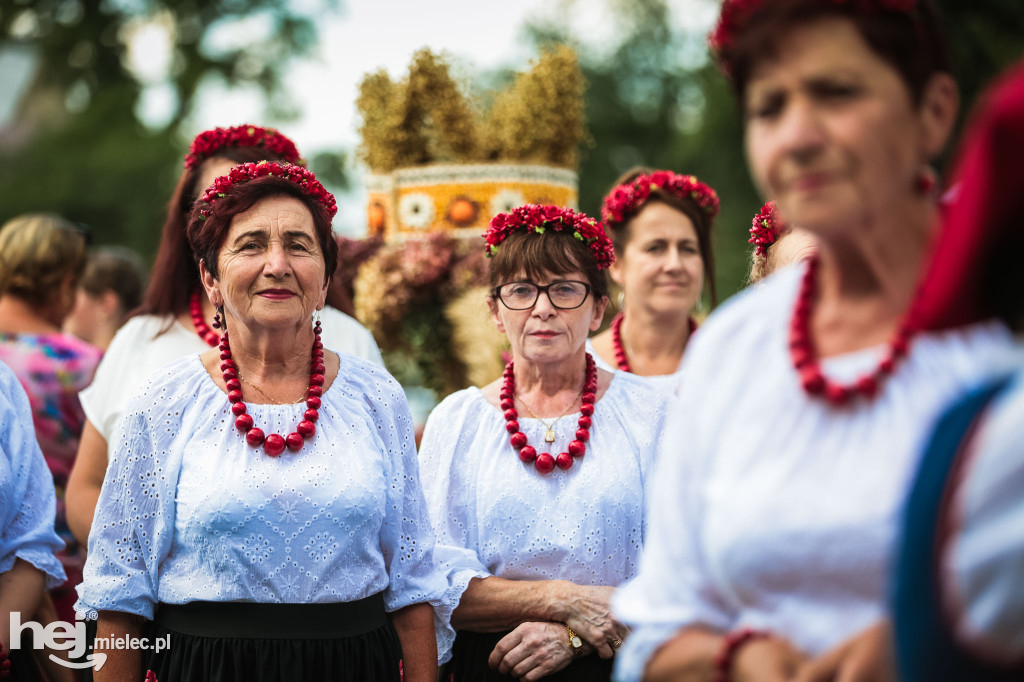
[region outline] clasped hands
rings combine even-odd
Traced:
[[[528,682],[541,679],[566,667],[572,661],[576,654],[570,643],[566,626],[572,629],[583,641],[583,655],[596,654],[603,658],[611,658],[629,630],[611,618],[609,602],[612,591],[610,587],[589,587],[573,586],[572,594],[565,603],[564,622],[524,622],[498,642],[488,660],[489,665],[503,674],[511,675]]]

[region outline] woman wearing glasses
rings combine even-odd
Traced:
[[[613,248],[600,223],[574,211],[548,206],[525,206],[495,217],[487,234],[492,292],[488,302],[497,328],[508,336],[512,357],[501,379],[483,388],[469,388],[449,396],[430,414],[420,452],[423,483],[438,542],[435,555],[448,571],[450,619],[457,632],[452,658],[441,677],[445,680],[610,680],[612,656],[626,633],[608,614],[611,589],[636,573],[636,561],[645,531],[644,484],[672,399],[631,375],[600,370],[584,347],[588,334],[599,327],[608,299],[604,271],[614,260]]]

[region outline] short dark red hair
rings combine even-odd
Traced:
[[[331,216],[326,208],[294,183],[278,176],[268,175],[233,185],[227,195],[208,205],[196,203],[192,210],[186,232],[195,262],[203,261],[211,275],[218,277],[218,255],[227,237],[233,218],[257,204],[260,200],[280,196],[294,197],[303,203],[311,214],[316,237],[325,261],[325,283],[337,268],[338,246],[333,234]],[[209,212],[207,217],[200,212],[204,209]]]
[[[280,161],[284,159],[261,147],[224,147],[197,166],[183,170],[170,200],[150,278],[141,306],[134,314],[165,316],[175,316],[187,310],[192,292],[200,285],[198,268],[186,235],[188,220],[194,203],[204,188],[195,186],[206,163],[214,159],[228,160],[236,163],[255,162],[263,160]]]
[[[938,11],[933,0],[916,0],[914,8],[909,11],[878,8],[874,11],[864,10],[859,2],[836,3],[823,0],[763,0],[744,20],[728,44],[720,48],[717,57],[729,72],[736,92],[742,101],[753,68],[762,59],[775,57],[779,45],[793,28],[829,17],[839,17],[849,19],[872,50],[900,74],[915,104],[919,103],[930,77],[937,72],[952,73],[952,61]]]
[[[571,233],[549,229],[542,234],[531,232],[514,232],[505,239],[490,261],[489,278],[492,289],[510,281],[524,273],[529,278],[536,281],[548,275],[565,275],[576,270],[584,274],[594,296],[600,298],[608,295],[607,281],[588,245],[574,237]]]

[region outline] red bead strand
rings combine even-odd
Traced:
[[[885,378],[893,373],[898,363],[907,355],[911,340],[915,332],[909,315],[904,318],[889,345],[889,350],[876,368],[850,384],[840,384],[825,377],[821,370],[811,337],[810,323],[817,291],[820,257],[816,254],[808,259],[790,325],[789,346],[792,363],[800,378],[800,382],[805,392],[812,396],[819,396],[836,406],[846,404],[859,395],[869,399],[874,397]]]
[[[622,338],[621,333],[621,328],[624,318],[624,312],[619,312],[613,320],[611,325],[613,349],[616,361],[617,368],[622,371],[631,373],[632,371]],[[687,322],[690,336],[697,330],[698,325],[695,318],[689,317]]]
[[[262,429],[255,427],[253,418],[248,414],[237,373],[237,367],[231,355],[228,333],[225,331],[220,341],[221,372],[228,390],[228,396],[235,419],[235,427],[245,435],[246,442],[253,447],[263,446],[266,453],[273,457],[278,456],[287,448],[294,452],[301,449],[305,440],[311,439],[316,433],[315,423],[318,419],[318,410],[321,404],[325,370],[323,345],[320,339],[321,327],[318,321],[314,329],[314,339],[312,354],[310,384],[307,390],[306,409],[295,431],[285,437],[276,433],[266,435]]]
[[[521,431],[515,406],[515,389],[514,362],[508,362],[503,374],[504,382],[499,396],[501,408],[504,412],[505,428],[510,435],[510,443],[524,463],[533,463],[535,468],[542,474],[548,474],[556,467],[566,470],[572,467],[575,459],[581,458],[585,453],[591,427],[597,388],[597,368],[592,356],[588,353],[586,357],[586,368],[584,388],[581,398],[581,416],[578,420],[575,440],[571,441],[566,450],[554,457],[549,453],[538,454],[533,446],[529,445],[527,436]]]
[[[202,300],[200,291],[198,288],[193,291],[190,301],[190,315],[198,336],[211,347],[216,347],[221,338],[205,321],[203,314]]]

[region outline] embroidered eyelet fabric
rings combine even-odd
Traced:
[[[116,425],[128,408],[128,400],[142,385],[146,378],[166,364],[183,356],[208,350],[209,346],[193,331],[175,320],[166,332],[160,333],[168,321],[166,317],[146,315],[132,318],[116,334],[99,365],[92,383],[79,396],[86,416],[91,424],[110,442]],[[383,361],[371,334],[354,319],[331,307],[325,307],[321,312],[322,340],[326,348],[354,355],[383,366]]]
[[[783,270],[719,308],[695,335],[685,357],[680,402],[670,418],[653,480],[650,530],[638,576],[613,596],[613,613],[634,630],[616,657],[616,680],[638,680],[652,652],[681,627],[698,625],[722,631],[748,627],[772,630],[805,654],[817,655],[848,639],[884,615],[887,579],[902,504],[928,435],[943,408],[965,389],[1019,361],[1020,353],[1006,327],[992,323],[914,337],[908,356],[873,398],[838,407],[805,395],[788,351],[788,328],[805,264]],[[824,359],[821,369],[832,379],[849,383],[877,366],[887,348],[877,347]]]
[[[115,610],[152,618],[155,602],[179,604],[200,600],[275,603],[325,603],[357,600],[382,591],[387,611],[439,599],[448,585],[433,561],[434,540],[422,494],[408,404],[400,386],[382,367],[342,354],[338,377],[323,395],[316,434],[299,450],[273,458],[248,445],[235,426],[227,396],[212,380],[196,354],[163,367],[132,400],[111,444],[111,457],[92,528],[84,580],[76,610]],[[306,405],[246,404],[256,424],[267,433],[291,433],[300,420]],[[439,646],[443,652],[454,635],[439,626]]]
[[[586,454],[568,470],[557,469],[546,475],[520,460],[510,444],[503,413],[485,399],[479,389],[471,388],[452,394],[438,405],[428,419],[420,450],[425,494],[438,539],[436,555],[448,575],[450,587],[446,600],[447,617],[455,609],[471,578],[494,576],[517,580],[568,580],[581,585],[617,585],[634,574],[645,529],[644,503],[656,447],[674,397],[657,391],[639,379],[618,372],[596,404]],[[550,452],[557,456],[575,437],[579,412],[562,417],[553,428],[557,437]],[[538,420],[521,416],[518,420],[531,445],[544,453],[546,427]]]
[[[19,558],[46,574],[46,588],[53,588],[67,580],[64,571],[55,554],[64,548],[64,543],[54,530],[56,500],[53,480],[36,439],[30,405],[24,390],[9,367],[0,361],[0,576],[10,570]]]

